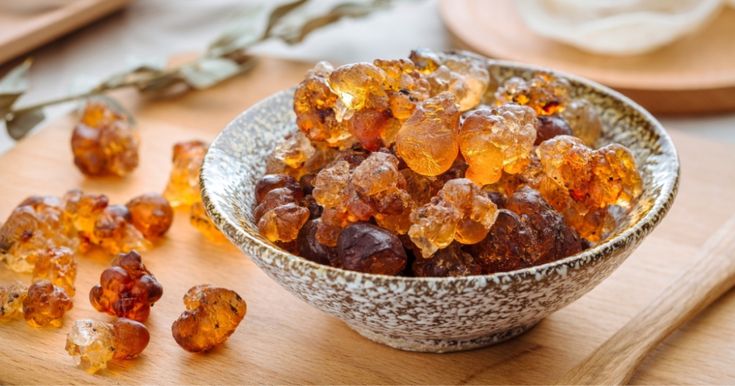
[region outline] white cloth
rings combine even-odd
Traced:
[[[588,52],[612,55],[633,55],[652,51],[673,42],[705,25],[719,13],[726,3],[722,0],[528,0],[518,0],[515,4],[528,27],[539,35],[569,44]]]

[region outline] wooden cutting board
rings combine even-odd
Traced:
[[[682,155],[683,175],[679,197],[667,218],[616,273],[582,299],[546,319],[525,335],[490,348],[451,354],[429,354],[402,352],[363,339],[337,319],[317,311],[280,288],[233,246],[208,242],[189,225],[186,212],[177,212],[175,222],[167,237],[143,257],[146,264],[164,286],[164,297],[156,304],[147,323],[151,331],[152,342],[139,359],[113,363],[109,369],[93,376],[75,368],[64,350],[65,336],[73,320],[81,318],[110,319],[92,309],[86,295],[109,260],[100,256],[80,258],[75,305],[61,329],[32,329],[21,320],[0,325],[0,383],[344,383],[355,384],[438,383],[443,384],[488,383],[521,384],[549,383],[589,353],[646,304],[684,268],[707,237],[735,211],[735,148],[676,134],[674,138]],[[198,138],[210,140],[231,118],[261,98],[299,82],[308,65],[264,58],[254,71],[215,88],[164,101],[142,101],[130,95],[123,97],[136,112],[142,137],[141,166],[128,178],[87,179],[74,168],[68,144],[73,120],[59,119],[0,158],[0,217],[5,218],[12,208],[28,194],[61,194],[71,187],[108,194],[113,202],[121,203],[145,191],[162,191],[169,171],[171,145],[177,141]],[[633,383],[735,383],[735,293],[730,293],[665,342],[638,371]],[[242,325],[224,346],[206,355],[184,352],[171,338],[170,325],[183,309],[181,298],[189,287],[205,282],[234,289],[248,301],[248,314]],[[30,279],[0,267],[0,283],[16,278]]]
[[[30,1],[23,5],[8,5],[0,6],[0,63],[27,52],[119,9],[127,4],[132,0],[68,0],[60,5],[41,9],[36,11],[29,5]],[[32,10],[22,11],[30,7]]]
[[[490,57],[531,63],[569,72],[595,80],[618,90],[635,100],[654,113],[683,114],[735,111],[735,8],[727,7],[703,28],[662,48],[644,54],[629,56],[607,56],[590,53],[536,34],[525,25],[512,0],[441,0],[440,13],[446,25],[461,45]]]

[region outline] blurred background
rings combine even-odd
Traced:
[[[726,0],[594,0],[583,2],[567,0],[476,1],[468,0],[405,0],[390,2],[389,6],[360,19],[345,19],[314,32],[298,45],[287,45],[280,41],[268,41],[252,49],[252,53],[311,62],[327,60],[336,64],[384,58],[405,57],[411,49],[419,47],[434,49],[467,48],[488,56],[545,65],[595,79],[622,91],[651,109],[669,129],[735,143],[735,13]],[[202,51],[223,31],[252,19],[252,13],[280,2],[259,0],[27,0],[22,1],[0,1],[0,74],[29,55],[34,59],[30,74],[30,87],[19,102],[25,105],[63,96],[94,84],[114,73],[128,69],[136,63],[165,62],[178,55]],[[4,131],[0,135],[0,153],[14,144]],[[47,110],[47,115],[61,114],[64,107]],[[317,2],[326,7],[328,0]]]

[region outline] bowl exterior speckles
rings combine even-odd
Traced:
[[[255,181],[264,174],[266,157],[288,132],[296,130],[292,102],[293,90],[281,92],[250,108],[230,123],[211,145],[203,166],[201,177],[203,196],[207,211],[224,234],[272,278],[295,295],[321,310],[340,318],[356,331],[369,339],[404,350],[435,352],[446,352],[476,348],[500,342],[526,331],[548,315],[577,299],[598,284],[620,265],[661,220],[671,205],[678,187],[679,165],[674,146],[662,127],[650,114],[622,95],[592,82],[568,75],[555,73],[570,80],[573,96],[586,98],[599,107],[605,127],[601,143],[617,142],[625,145],[634,153],[643,177],[645,192],[630,214],[628,222],[606,241],[582,253],[548,264],[505,273],[453,278],[409,278],[359,273],[317,264],[279,249],[260,235],[251,215]],[[488,62],[493,75],[501,82],[511,76],[529,77],[533,71],[548,70],[506,62]]]

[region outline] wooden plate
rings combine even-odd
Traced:
[[[0,8],[0,63],[4,62],[49,42],[73,30],[85,25],[126,5],[131,0],[74,0],[65,5],[53,8],[40,12],[12,12]]]
[[[735,10],[727,8],[703,29],[670,45],[650,53],[627,57],[614,57],[587,53],[568,45],[539,36],[526,27],[511,0],[484,1],[480,0],[441,0],[440,12],[446,25],[464,47],[492,57],[506,59],[546,66],[587,77],[617,89],[640,103],[654,113],[680,114],[735,111]]]

